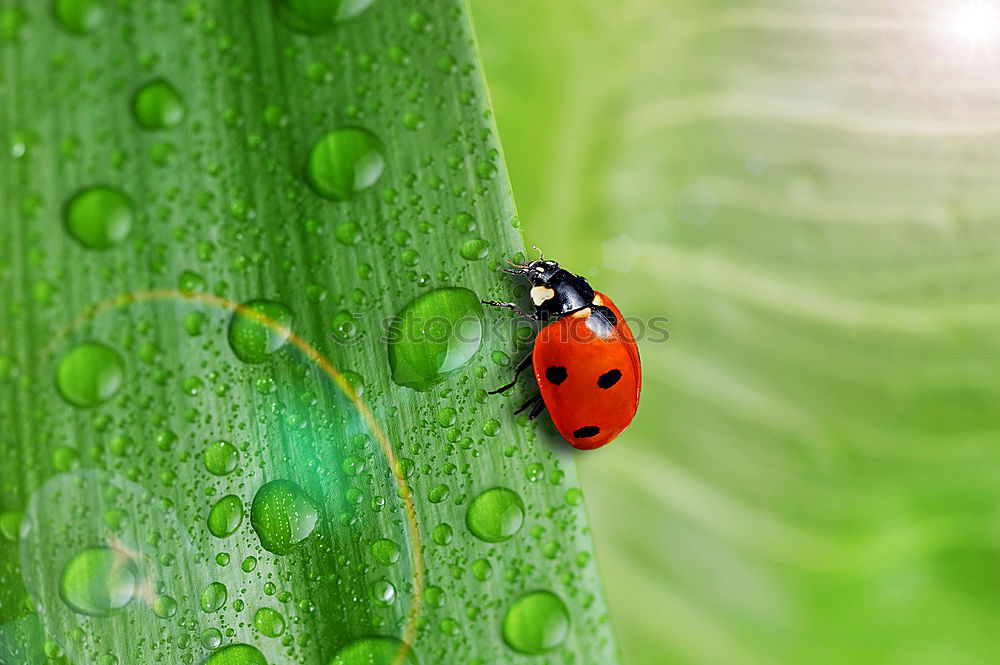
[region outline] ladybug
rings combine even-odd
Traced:
[[[637,410],[641,387],[641,364],[635,339],[619,310],[610,298],[592,288],[584,277],[569,272],[554,261],[545,260],[539,251],[540,259],[523,265],[513,264],[502,272],[526,277],[531,284],[530,295],[535,310],[530,314],[513,303],[483,300],[483,304],[509,309],[528,319],[548,322],[537,334],[531,352],[516,366],[514,380],[489,394],[497,394],[514,386],[520,373],[532,365],[539,391],[514,413],[519,413],[531,407],[528,418],[533,420],[546,408],[561,435],[575,448],[587,450],[595,449],[612,441],[629,425]]]

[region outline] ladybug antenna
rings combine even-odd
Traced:
[[[507,263],[517,268],[516,270],[508,269],[502,269],[503,272],[510,274],[523,274],[527,269],[527,265],[516,264],[509,259],[505,259]]]
[[[536,245],[532,245],[532,248],[539,253],[539,260],[543,260],[544,258],[542,251]]]

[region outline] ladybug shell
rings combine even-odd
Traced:
[[[607,296],[595,292],[594,304],[606,306],[614,312],[618,322],[613,328],[588,324],[588,317],[594,316],[588,308],[562,318],[542,328],[534,341],[533,366],[542,397],[559,432],[570,444],[579,449],[595,449],[612,441],[628,426],[636,413],[641,387],[641,367],[637,346],[632,334],[619,310]],[[593,330],[603,331],[604,336]]]

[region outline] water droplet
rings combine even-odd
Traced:
[[[565,499],[568,504],[572,506],[578,506],[582,504],[583,500],[583,494],[581,490],[577,488],[570,488],[565,494]]]
[[[568,632],[570,620],[566,606],[559,597],[549,591],[534,591],[521,596],[507,611],[503,624],[503,638],[513,650],[530,655],[542,653],[561,644]]]
[[[276,611],[270,608],[262,607],[257,610],[254,617],[254,624],[258,631],[268,637],[278,637],[284,633],[286,625],[284,617]]]
[[[331,131],[316,143],[309,156],[306,173],[309,184],[320,196],[337,201],[348,200],[356,194],[373,186],[381,176],[385,165],[383,146],[373,134],[364,129],[348,127]]]
[[[163,79],[156,79],[146,83],[136,91],[132,101],[132,110],[136,119],[143,128],[151,130],[166,129],[180,124],[184,118],[186,111],[184,103],[180,94],[172,84]]]
[[[370,588],[370,592],[373,599],[377,604],[384,606],[389,606],[395,602],[396,594],[396,590],[393,584],[389,580],[382,579],[373,582]]]
[[[453,535],[453,529],[448,523],[442,523],[434,528],[432,534],[432,538],[435,543],[440,546],[448,545],[452,541]]]
[[[131,600],[136,590],[139,573],[134,563],[124,552],[109,548],[91,548],[78,553],[64,567],[60,582],[60,594],[64,602],[76,613],[98,617],[108,616],[125,607]]]
[[[418,661],[412,648],[404,642],[392,637],[367,637],[348,644],[334,656],[328,665],[418,665]]]
[[[228,591],[225,585],[219,582],[214,582],[205,587],[200,598],[200,606],[203,612],[208,613],[214,613],[223,607],[228,599]]]
[[[489,419],[483,422],[482,429],[483,433],[489,436],[496,436],[501,430],[501,425],[499,421],[495,419]]]
[[[431,503],[440,503],[447,499],[450,493],[450,488],[444,484],[438,484],[431,488],[428,493],[428,498]]]
[[[477,537],[487,542],[501,542],[509,539],[519,531],[523,523],[525,515],[524,505],[519,495],[510,489],[499,487],[484,491],[472,501],[467,512],[467,524],[471,532]]]
[[[493,572],[491,563],[487,560],[482,558],[474,561],[472,565],[472,569],[473,575],[477,580],[484,581],[488,580],[492,575]]]
[[[223,538],[230,536],[240,527],[244,518],[243,504],[239,497],[232,495],[227,495],[218,501],[211,509],[208,519],[208,527],[213,536]]]
[[[399,561],[401,553],[400,548],[396,543],[386,538],[381,538],[372,543],[371,548],[371,552],[376,561],[384,565],[392,565]]]
[[[490,244],[487,240],[480,238],[476,238],[468,241],[463,244],[460,250],[460,254],[462,258],[471,261],[480,260],[485,258],[489,255]]]
[[[21,521],[23,516],[22,513],[15,511],[5,511],[0,514],[0,536],[11,542],[16,542],[19,538],[19,530]]]
[[[266,484],[258,490],[251,507],[251,525],[257,534],[264,549],[275,554],[283,555],[290,552],[311,534],[319,519],[318,509],[310,497],[296,484],[287,480],[277,480]]]
[[[177,603],[174,598],[168,595],[163,595],[157,597],[153,604],[153,611],[156,616],[162,619],[167,619],[172,617],[176,614],[177,608]]]
[[[64,220],[68,230],[74,238],[87,248],[94,249],[108,249],[120,243],[129,233],[135,216],[133,203],[121,190],[106,186],[93,186],[79,191],[67,203],[64,210]]]
[[[215,652],[205,661],[204,665],[269,665],[261,652],[256,648],[252,646],[244,644],[233,644]]]
[[[327,31],[333,28],[339,22],[347,20],[359,14],[373,4],[374,0],[276,0],[276,4],[283,19],[290,27],[298,31],[313,34]]]
[[[239,461],[239,452],[235,446],[227,441],[219,440],[208,447],[205,451],[203,457],[205,468],[214,475],[219,476],[225,476],[231,473],[237,468]]]
[[[83,35],[93,31],[103,22],[105,11],[105,0],[56,0],[54,7],[54,13],[57,20],[62,27],[73,34]]]
[[[285,344],[293,321],[292,312],[282,304],[266,300],[253,300],[242,305],[247,311],[239,311],[233,314],[228,331],[228,338],[230,346],[237,357],[247,363],[256,364],[265,362],[269,356]]]
[[[57,369],[56,382],[59,391],[66,400],[77,407],[87,408],[96,406],[108,400],[119,390],[124,378],[124,368],[122,360],[116,351],[109,347],[98,343],[84,343],[73,348],[61,360]]]
[[[215,650],[221,645],[222,639],[222,634],[220,630],[216,628],[207,628],[201,634],[199,640],[203,648],[210,650]]]
[[[466,365],[482,346],[484,313],[478,297],[474,292],[463,288],[443,288],[421,295],[401,310],[390,334],[388,349],[392,378],[397,384],[424,391],[445,380]]]

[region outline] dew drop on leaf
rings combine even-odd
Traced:
[[[212,535],[218,538],[225,538],[236,532],[243,522],[244,514],[243,504],[240,498],[235,495],[227,495],[218,501],[211,509],[208,519],[208,528]]]
[[[309,34],[313,34],[328,31],[334,27],[340,22],[353,18],[373,4],[374,0],[275,0],[275,4],[282,18],[289,26],[295,30]]]
[[[60,582],[60,594],[65,604],[76,613],[98,617],[108,616],[124,608],[132,600],[138,585],[138,571],[133,561],[124,553],[116,549],[100,547],[83,550],[74,556],[64,567]]]
[[[234,644],[216,651],[205,661],[204,665],[268,665],[267,661],[261,652],[255,647],[245,644]]]
[[[507,488],[497,487],[484,491],[470,503],[467,513],[467,526],[475,536],[487,542],[502,542],[514,536],[521,529],[525,515],[525,508],[520,496],[515,492]]]
[[[104,18],[106,7],[106,0],[56,0],[53,7],[55,17],[60,26],[71,33],[81,35],[92,32],[100,26]]]
[[[405,643],[395,638],[389,637],[367,637],[350,643],[343,648],[334,656],[328,665],[420,665],[412,648]]]
[[[239,311],[233,314],[228,331],[229,344],[237,358],[247,363],[256,364],[265,362],[269,356],[283,346],[287,340],[289,331],[293,321],[293,315],[288,308],[277,302],[265,300],[256,300],[244,303],[247,312]]]
[[[107,186],[93,186],[82,190],[74,195],[65,206],[64,219],[66,227],[72,236],[84,246],[91,249],[108,249],[120,243],[128,235],[134,220],[134,207],[132,201],[119,189]]]
[[[482,344],[484,325],[484,311],[475,292],[462,288],[445,288],[431,291],[418,297],[400,311],[389,334],[388,353],[393,382],[423,392],[440,383],[463,368],[478,352]]]
[[[207,447],[204,453],[203,457],[205,468],[214,475],[219,476],[225,476],[236,470],[239,462],[239,451],[235,446],[227,441],[219,440]]]
[[[563,642],[568,631],[570,622],[568,611],[562,599],[548,591],[535,591],[526,594],[517,599],[507,611],[503,624],[503,636],[506,643],[515,651],[530,655],[539,654],[556,647]]]
[[[307,181],[316,193],[325,198],[337,201],[348,200],[356,194],[373,186],[379,179],[385,167],[384,150],[379,140],[370,132],[360,128],[346,127],[331,131],[315,144],[309,156],[306,171]]]
[[[276,480],[266,484],[259,489],[252,502],[250,519],[252,527],[257,534],[264,549],[275,554],[283,555],[289,553],[312,533],[319,519],[318,509],[312,499],[296,484],[287,480]]]
[[[119,390],[124,378],[124,368],[122,360],[116,351],[105,345],[97,343],[84,343],[73,348],[62,359],[57,367],[56,380],[58,390],[66,400],[75,406],[83,408],[94,407],[108,400]]]
[[[155,79],[144,84],[137,90],[132,100],[132,111],[135,118],[142,127],[149,130],[158,130],[170,128],[178,125],[183,121],[186,111],[184,102],[178,90],[170,83],[163,79]]]

